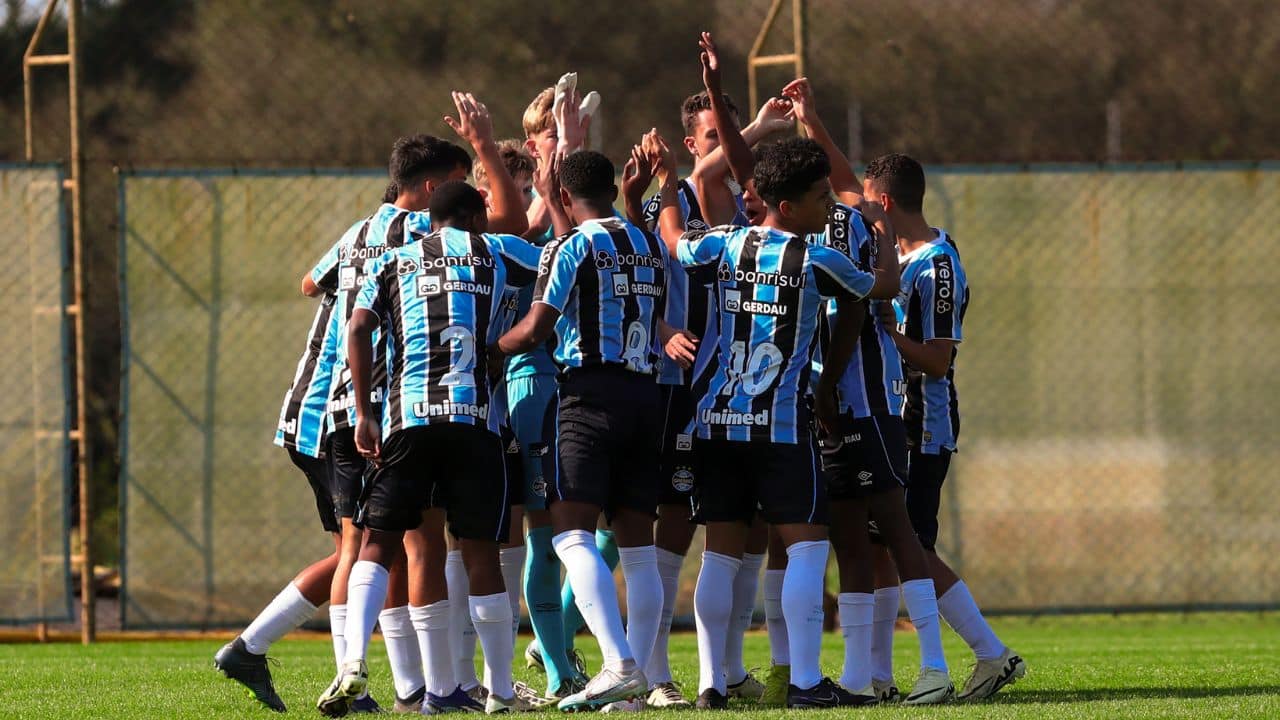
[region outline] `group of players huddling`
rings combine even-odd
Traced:
[[[316,704],[329,717],[380,709],[367,692],[366,652],[376,624],[384,636],[400,712],[563,710],[728,707],[729,697],[796,709],[983,699],[1025,674],[1025,662],[994,635],[965,585],[934,552],[939,497],[960,424],[952,372],[969,293],[956,244],[923,218],[924,173],[917,161],[896,153],[872,161],[860,183],[819,120],[808,80],[792,81],[741,130],[732,101],[722,93],[716,49],[706,33],[700,41],[704,91],[685,99],[681,113],[694,171],[680,180],[673,151],[655,130],[634,147],[622,171],[623,216],[616,212],[615,166],[601,153],[581,149],[599,96],[579,97],[572,73],[537,95],[522,117],[526,140],[495,142],[487,108],[469,94],[453,93],[458,116],[445,121],[476,153],[430,135],[398,139],[390,159],[391,184],[377,212],[355,223],[301,282],[304,295],[321,299],[275,437],[308,478],[335,551],[302,571],[214,661],[271,709],[285,711],[267,670],[266,649],[329,602],[337,675]],[[705,525],[706,543],[694,598],[699,662],[698,696],[692,704],[671,679],[667,648],[680,568],[697,524]],[[838,683],[819,669],[828,551],[839,565],[839,619],[846,654]],[[915,628],[922,655],[919,679],[904,697],[893,684],[891,640],[901,598]],[[763,590],[772,665],[763,683],[746,670],[742,652],[767,551]],[[547,674],[545,695],[512,678],[522,588],[535,636],[524,657]],[[977,665],[957,697],[942,650],[939,613],[973,649]],[[591,678],[572,642],[583,623],[600,644],[604,666]],[[626,587],[625,627],[611,571],[620,563]],[[806,136],[750,147],[799,123]],[[484,678],[475,674],[476,638],[483,648]],[[655,179],[661,190],[646,202],[643,196]]]

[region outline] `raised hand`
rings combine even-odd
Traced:
[[[545,161],[537,163],[533,178],[534,187],[540,197],[547,203],[553,202],[558,203],[560,186],[559,177],[559,156],[554,155]]]
[[[493,141],[493,132],[491,116],[486,106],[471,94],[454,91],[451,95],[459,116],[457,120],[449,116],[444,116],[444,121],[464,140],[471,144],[473,148]]]
[[[584,147],[591,120],[592,114],[599,105],[598,94],[589,102],[583,100],[576,89],[577,73],[565,73],[557,83],[552,112],[557,126],[558,142],[556,155],[564,156]]]
[[[765,102],[756,116],[756,123],[766,134],[790,129],[796,120],[792,100],[785,98],[774,97]]]
[[[653,177],[653,167],[649,156],[641,145],[634,145],[629,158],[624,165],[622,173],[622,190],[624,197],[641,198],[644,192],[649,186]]]
[[[807,124],[817,117],[817,109],[812,87],[807,77],[802,77],[788,83],[782,90],[782,94],[791,101],[797,118],[802,124]]]
[[[699,44],[701,48],[700,61],[702,66],[703,82],[708,93],[720,94],[722,90],[721,76],[717,50],[710,32],[702,32]]]
[[[665,183],[669,177],[673,177],[677,170],[674,154],[665,140],[654,127],[642,140],[641,147],[651,162],[654,175],[658,178],[660,183]]]

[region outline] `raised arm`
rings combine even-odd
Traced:
[[[534,202],[545,201],[544,211],[549,219],[553,237],[560,237],[572,231],[572,224],[564,208],[560,202],[559,161],[557,155],[545,160],[541,160],[537,166],[533,177],[535,188],[539,196]],[[545,229],[537,233],[540,237]]]
[[[700,59],[702,66],[704,87],[707,91],[721,147],[728,161],[733,176],[740,186],[746,187],[751,178],[754,160],[750,147],[734,123],[732,116],[723,100],[721,73],[716,47],[710,33],[704,31],[699,42],[701,48]]]
[[[444,120],[459,136],[470,144],[489,178],[491,209],[489,213],[489,228],[490,232],[522,235],[528,228],[528,222],[520,192],[501,159],[497,144],[493,138],[492,121],[486,106],[469,93],[453,92],[452,97],[459,116],[458,120],[446,115]]]
[[[830,180],[833,190],[841,202],[856,207],[862,200],[862,188],[847,158],[834,142],[818,114],[811,84],[806,77],[802,77],[792,81],[782,89],[782,94],[790,100],[797,120],[808,136],[820,144],[830,160],[831,168]]]
[[[622,171],[622,192],[626,217],[632,223],[640,227],[647,226],[644,214],[644,193],[652,182],[653,176],[651,159],[645,152],[641,145],[634,145]]]
[[[718,145],[714,150],[698,160],[689,176],[694,185],[699,205],[708,224],[713,226],[731,223],[739,210],[737,198],[725,182],[730,170],[727,155]],[[782,98],[771,98],[762,107],[754,120],[740,131],[747,145],[753,146],[772,133],[790,128],[794,121],[790,101]]]
[[[876,261],[874,269],[876,281],[868,297],[874,299],[887,300],[895,298],[900,291],[900,269],[897,252],[896,237],[892,224],[882,206],[877,202],[864,200],[859,207],[864,219],[873,223],[869,228],[873,233],[876,244]]]

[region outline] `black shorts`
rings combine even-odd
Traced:
[[[341,526],[336,516],[333,504],[329,464],[326,459],[312,457],[290,448],[288,452],[293,464],[304,473],[313,492],[319,517],[324,530],[331,533],[340,532]]]
[[[353,428],[342,428],[330,434],[328,444],[328,452],[331,476],[332,505],[339,518],[354,518],[357,503],[363,491],[367,462],[356,448]]]
[[[700,522],[739,522],[751,524],[758,510],[766,522],[773,524],[801,523],[826,525],[828,521],[826,483],[818,459],[816,443],[810,435],[797,444],[698,439],[695,444],[698,482],[694,490],[695,515]]]
[[[938,517],[941,489],[948,472],[952,451],[945,449],[936,454],[926,453],[912,449],[909,458],[909,477],[905,500],[912,526],[924,550],[934,551],[939,528]]]
[[[509,500],[508,484],[504,466],[504,449],[498,436],[481,427],[457,423],[413,427],[395,432],[383,440],[381,464],[371,470],[361,498],[357,522],[360,526],[386,531],[407,531],[420,526],[423,511],[433,499],[435,507],[444,507],[451,534],[464,539],[506,541],[508,536]]]
[[[663,415],[663,427],[661,439],[659,477],[659,505],[690,505],[696,477],[696,463],[693,450],[694,436],[690,426],[696,411],[697,400],[687,385],[659,385],[661,411]]]
[[[856,419],[842,414],[838,421],[838,432],[824,440],[821,446],[822,463],[829,479],[828,492],[831,500],[859,499],[897,487],[905,487],[907,477],[907,457],[905,425],[899,416],[874,416]]]
[[[549,478],[547,491],[548,503],[562,500],[588,503],[600,507],[608,519],[623,508],[655,515],[658,501],[658,455],[661,418],[658,407],[658,388],[652,376],[639,374],[615,365],[571,369],[561,376],[555,422],[555,452],[547,454],[550,466],[544,477]]]
[[[525,502],[524,473],[524,465],[522,449],[511,428],[503,424],[500,428],[500,437],[504,452],[503,457],[507,486],[509,507],[524,506]]]

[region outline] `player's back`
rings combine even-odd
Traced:
[[[657,368],[657,321],[661,317],[667,265],[665,250],[652,234],[617,217],[587,220],[572,233],[548,244],[543,251],[534,301],[550,304],[562,313],[556,325],[555,359],[560,365],[571,369],[616,364],[641,374],[653,374]]]
[[[503,297],[517,273],[524,273],[520,285],[533,280],[533,257],[527,258],[523,267],[511,267],[503,258],[501,236],[478,235],[448,227],[426,235],[413,233],[413,242],[387,253],[373,266],[376,282],[366,286],[358,303],[374,303],[367,295],[376,284],[387,306],[378,308],[388,325],[387,364],[390,379],[386,415],[389,433],[400,427],[446,422],[485,425],[489,417],[489,389],[487,381],[487,347],[503,307]]]
[[[681,260],[697,282],[715,282],[719,318],[718,367],[698,410],[699,433],[703,438],[798,443],[808,432],[809,414],[803,398],[809,382],[810,367],[824,298],[840,295],[866,296],[875,278],[855,270],[850,262],[829,248],[814,246],[794,235],[766,227],[741,228],[725,226],[701,235],[692,233],[680,242]]]
[[[875,303],[886,301],[867,302],[857,345],[838,386],[840,410],[856,418],[878,415],[898,415],[902,412],[904,387],[901,355],[875,309]],[[841,203],[835,203],[831,208],[826,229],[823,233],[808,236],[809,242],[836,250],[850,259],[861,270],[872,273],[876,264],[877,248],[876,238],[859,210]],[[826,308],[818,357],[814,363],[814,379],[821,370],[822,349],[829,340],[830,330],[836,314],[836,302],[828,301]]]

